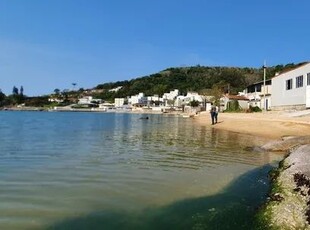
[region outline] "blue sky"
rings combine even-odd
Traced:
[[[213,1],[203,0],[41,0],[0,0],[0,88],[6,94],[11,94],[13,86],[24,86],[24,93],[31,96],[52,93],[55,88],[64,89],[72,89],[72,83],[77,83],[77,88],[91,88],[101,83],[130,79],[155,73],[169,67],[189,66],[193,65],[218,66],[260,67],[265,59],[268,65],[295,63],[309,61],[310,47],[309,12],[310,0],[276,0],[272,1],[224,0]]]

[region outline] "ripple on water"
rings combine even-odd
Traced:
[[[142,210],[149,207],[166,205],[176,201],[196,197],[201,197],[217,193],[233,180],[245,172],[270,162],[275,158],[267,153],[257,153],[244,150],[246,144],[251,145],[260,140],[238,134],[214,130],[209,127],[198,126],[189,119],[151,115],[148,121],[139,120],[140,115],[130,114],[55,113],[36,113],[30,112],[20,113],[0,112],[0,119],[6,123],[0,126],[1,139],[0,146],[0,229],[39,229],[61,220],[87,214],[96,211],[110,210],[119,211]]]

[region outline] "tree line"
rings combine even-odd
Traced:
[[[137,78],[130,80],[111,82],[100,84],[96,86],[97,92],[91,93],[92,96],[107,101],[113,102],[115,98],[125,98],[142,92],[149,96],[154,95],[162,96],[165,93],[178,88],[180,92],[183,96],[189,91],[195,91],[203,95],[207,95],[218,96],[224,93],[236,94],[247,86],[263,80],[263,67],[259,68],[239,67],[211,67],[198,65],[189,67],[169,68],[154,74]],[[11,95],[6,96],[0,89],[0,107],[25,103],[26,106],[42,106],[50,104],[48,100],[49,96],[28,97],[24,95],[24,90],[22,86],[19,89],[14,86]],[[290,63],[285,65],[279,65],[267,67],[266,75],[266,79],[272,78],[276,73],[286,71],[297,67],[305,63],[294,64]],[[55,89],[54,92],[57,96],[61,94],[66,104],[70,103],[69,98],[77,98],[85,94],[86,90],[82,89],[72,91]],[[110,90],[121,86],[117,92]],[[71,84],[75,87],[76,83]]]
[[[19,90],[16,86],[13,86],[12,92],[13,93],[7,96],[0,90],[0,106],[16,105],[24,103],[26,97],[24,94],[24,89],[22,85]]]

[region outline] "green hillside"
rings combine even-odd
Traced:
[[[231,94],[236,94],[247,86],[256,82],[263,80],[263,68],[215,67],[198,66],[189,67],[169,68],[158,73],[152,74],[148,76],[141,77],[130,80],[106,83],[97,85],[94,89],[98,89],[96,93],[90,93],[94,97],[113,102],[115,97],[125,97],[135,95],[141,92],[148,96],[156,94],[161,96],[165,93],[175,89],[179,89],[181,94],[185,95],[189,91],[195,91],[201,94],[215,96],[227,92]],[[28,106],[41,106],[54,104],[48,101],[49,95],[34,97],[28,97],[18,90],[7,96],[0,91],[0,107],[16,105],[24,103]],[[76,102],[79,97],[90,94],[89,92],[82,89],[78,91],[55,93],[60,98],[65,100],[64,105]],[[305,63],[296,64],[292,63],[291,64],[268,67],[266,71],[266,79],[272,78],[276,72],[283,72],[297,67]],[[118,92],[110,92],[109,89],[114,89],[119,86],[123,86]]]
[[[124,97],[137,94],[141,92],[145,93],[145,95],[151,95],[158,94],[160,97],[164,93],[176,89],[180,90],[181,94],[185,94],[189,91],[195,91],[201,93],[208,92],[208,89],[214,88],[215,86],[219,88],[224,92],[229,92],[233,94],[243,90],[246,86],[263,80],[263,68],[250,68],[246,67],[242,68],[236,67],[207,67],[198,65],[198,66],[191,67],[169,68],[158,73],[130,80],[99,84],[95,89],[103,89],[103,92],[96,95],[94,95],[105,100],[112,100],[117,97]],[[266,78],[269,79],[274,76],[276,72],[282,72],[294,68],[304,63],[295,64],[291,63],[292,64],[274,66],[266,68]],[[109,92],[109,90],[117,87],[122,85],[122,89],[117,92]]]

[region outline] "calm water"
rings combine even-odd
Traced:
[[[245,147],[262,143],[266,140],[233,133],[213,130],[209,125],[205,127],[195,124],[192,119],[172,116],[156,115],[149,115],[150,120],[141,120],[139,114],[89,113],[9,112],[0,112],[0,229],[16,230],[23,229],[249,229],[255,209],[263,200],[268,188],[266,181],[267,172],[282,156],[249,151]]]

